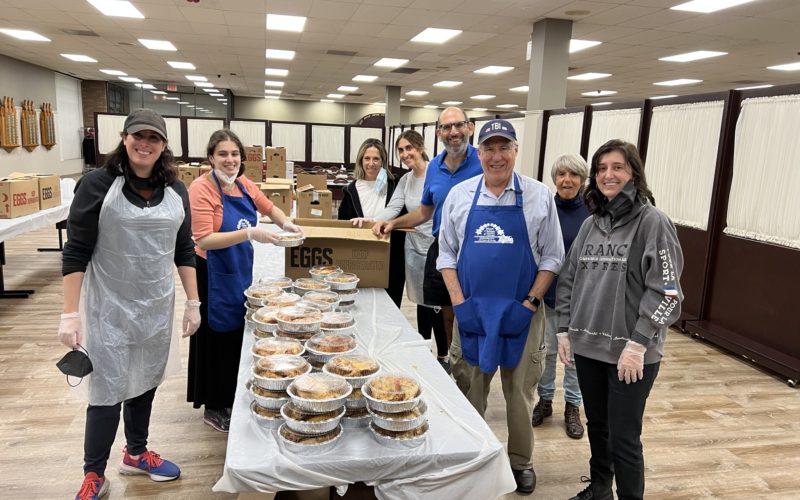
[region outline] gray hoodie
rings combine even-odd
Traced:
[[[662,356],[666,331],[680,316],[683,297],[679,281],[683,266],[683,258],[675,227],[666,215],[648,202],[640,199],[631,180],[623,191],[598,212],[584,221],[559,275],[556,306],[559,319],[559,331],[568,331],[573,353],[615,365],[629,338],[646,346],[645,364],[659,362]]]

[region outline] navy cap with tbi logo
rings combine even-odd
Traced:
[[[479,145],[489,138],[499,136],[516,142],[517,139],[515,130],[512,124],[506,120],[496,119],[488,122],[483,125],[480,130],[478,140]]]

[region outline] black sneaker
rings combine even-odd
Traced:
[[[543,422],[544,418],[552,416],[553,411],[552,408],[552,400],[548,400],[540,398],[533,410],[532,415],[532,426],[535,427],[541,425]]]
[[[206,424],[218,431],[226,433],[229,432],[230,422],[230,417],[225,410],[205,409],[204,411],[203,420]]]
[[[591,479],[585,476],[581,476],[581,483],[586,483],[589,485],[575,496],[570,498],[569,500],[614,500],[613,494],[609,488],[602,492],[597,492],[593,489],[593,485],[591,483]]]
[[[437,358],[437,360],[442,367],[446,372],[447,374],[451,374],[451,366],[448,358],[444,357],[446,358]]]

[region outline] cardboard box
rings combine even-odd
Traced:
[[[301,218],[323,219],[330,220],[332,216],[332,193],[328,190],[316,190],[309,186],[297,188],[297,216]]]
[[[244,156],[243,161],[248,162],[262,162],[264,158],[263,154],[263,150],[262,146],[255,146],[245,147]]]
[[[0,218],[5,219],[14,218],[35,213],[39,210],[40,203],[39,192],[39,180],[33,177],[7,177],[5,178],[0,178]]]
[[[43,210],[59,206],[61,205],[61,194],[60,177],[53,174],[37,174],[34,176],[38,179],[39,199],[40,210]]]
[[[294,279],[309,276],[308,269],[315,265],[338,265],[345,271],[357,274],[360,279],[359,288],[387,288],[389,279],[389,254],[390,250],[389,239],[378,239],[372,233],[370,228],[354,228],[350,221],[307,219],[295,219],[294,223],[302,227],[306,237],[304,244],[298,247],[286,248],[285,261],[285,275]]]
[[[296,180],[296,184],[297,188],[302,187],[309,185],[313,185],[313,188],[317,190],[328,190],[327,181],[327,176],[324,174],[298,174]]]
[[[260,183],[264,181],[264,172],[262,163],[260,161],[254,162],[247,161],[244,162],[245,170],[243,175],[251,180],[256,183]]]
[[[285,166],[286,160],[286,151],[284,147],[266,147],[266,155],[265,157],[267,165],[280,165]]]
[[[281,179],[291,179],[291,175],[287,175],[287,167],[284,165],[271,165],[267,164],[264,170],[264,175],[265,181],[276,178]]]
[[[292,182],[287,179],[273,179],[273,180],[258,184],[260,189],[268,199],[272,201],[274,205],[282,210],[287,215],[291,215],[293,199],[292,198]]]
[[[198,167],[186,165],[178,165],[178,174],[179,178],[185,185],[188,188],[195,179],[201,175],[201,167]]]

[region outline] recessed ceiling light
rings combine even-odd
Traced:
[[[483,112],[488,110],[486,109],[488,108],[482,108],[478,107],[480,108],[472,108],[471,111]]]
[[[225,103],[226,101],[227,103],[227,99],[218,98],[217,101]]]
[[[446,87],[448,88],[458,86],[462,84],[464,82],[458,81],[452,81],[444,80],[446,81],[441,81],[433,84],[434,87]]]
[[[271,95],[265,95],[264,98],[266,99],[270,99],[275,100],[279,99],[279,96]]]
[[[510,109],[520,107],[516,104],[503,104],[495,106],[498,108],[505,109]]]
[[[5,29],[0,29],[0,33],[3,33],[7,35],[21,40],[32,41],[45,41],[49,42],[51,40],[39,34],[32,31],[27,30]]]
[[[494,75],[509,71],[514,69],[514,67],[508,66],[488,66],[474,71],[474,73],[481,74],[490,74]]]
[[[695,51],[677,55],[659,58],[660,61],[677,62],[688,62],[726,55],[727,55],[727,52],[710,51],[700,50],[702,51]]]
[[[188,105],[185,107],[190,108],[195,108],[195,106],[193,105]]]
[[[320,102],[329,103],[336,102],[332,99],[320,99]]]
[[[408,59],[386,58],[382,58],[373,64],[374,66],[391,68],[396,68],[405,64],[409,61]]]
[[[186,105],[190,103],[186,101],[185,101],[178,101],[177,104],[182,105]]]
[[[593,106],[603,106],[612,104],[612,102],[611,101],[607,101],[605,102],[600,102],[590,104]]]
[[[226,102],[221,104],[224,106],[227,106],[229,104]]]
[[[434,105],[425,105],[424,108],[429,109],[438,109],[438,106]]]
[[[151,93],[157,95],[166,95],[167,93],[167,92],[159,90],[150,90]]]
[[[273,30],[297,32],[302,32],[307,18],[300,16],[281,15],[275,14],[267,14],[266,19],[266,28],[269,30]]]
[[[524,86],[519,86],[511,88],[508,90],[515,92],[520,92],[527,93],[529,90],[529,86],[527,85],[522,85]]]
[[[268,59],[293,60],[295,56],[295,51],[289,50],[266,49],[265,57]]]
[[[219,91],[218,89],[214,88],[203,88],[202,90],[208,93],[218,93]]]
[[[357,75],[351,80],[358,82],[372,82],[379,78],[377,77],[379,76],[367,75]]]
[[[327,95],[327,98],[334,99],[340,99],[345,97],[345,95],[336,93],[331,93]]]
[[[764,85],[759,85],[744,87],[734,89],[739,91],[746,90],[751,90],[767,88],[773,87],[775,85],[769,84],[762,84]]]
[[[124,76],[119,76],[118,78],[123,81],[133,83],[142,83],[142,80],[138,78],[134,77]]]
[[[401,102],[403,102],[407,99],[403,98],[400,98],[399,101]]]
[[[147,48],[152,50],[169,51],[177,51],[177,49],[171,42],[163,40],[137,39],[141,44]]]
[[[265,89],[265,94],[277,95],[281,95],[282,94],[282,90],[270,89]]]
[[[194,85],[198,87],[211,88],[213,88],[213,84],[209,82],[194,82]]]
[[[182,69],[193,70],[197,68],[192,64],[193,63],[187,62],[168,61],[168,64],[173,68],[178,69]]]
[[[573,53],[593,47],[602,44],[602,42],[598,41],[585,40],[577,39],[571,39],[569,47],[569,53]]]
[[[208,95],[215,97],[222,97],[225,95],[221,93],[211,93]]]
[[[677,10],[704,13],[710,13],[736,6],[754,1],[752,0],[693,0],[671,7],[671,10]]]
[[[282,81],[276,81],[266,80],[265,82],[265,86],[270,87],[283,87],[286,83]]]
[[[75,62],[82,62],[97,63],[97,60],[85,55],[77,54],[62,54],[60,55]]]
[[[589,97],[597,97],[614,95],[618,93],[617,91],[609,90],[596,90],[594,91],[585,92],[581,93],[581,95]]]
[[[265,75],[270,76],[280,76],[284,77],[288,76],[288,72],[289,73],[287,69],[273,68],[266,68],[265,71]]]
[[[704,80],[694,79],[676,79],[674,80],[665,81],[659,82],[655,82],[654,85],[665,86],[676,86],[693,84],[700,83]]]
[[[412,91],[405,92],[405,95],[410,96],[424,96],[429,94],[429,91],[412,90]]]
[[[678,95],[676,95],[672,94],[674,95],[669,95],[653,96],[648,99],[654,100],[665,99],[676,97],[678,97]]]
[[[492,99],[496,97],[495,95],[485,95],[481,94],[483,95],[478,95],[472,96],[469,98],[476,100],[487,100]]]
[[[766,68],[772,70],[787,71],[793,71],[800,70],[800,62],[793,62],[795,63],[790,63],[778,65],[770,66]]]
[[[147,90],[153,89],[157,88],[154,85],[145,83],[135,83],[135,85],[138,89],[139,88]]]
[[[585,81],[598,79],[612,76],[612,74],[604,73],[590,72],[586,72],[588,73],[579,74],[567,77],[570,80],[576,80]]]
[[[110,69],[100,69],[99,71],[109,75],[116,76],[127,76],[127,73],[126,73],[122,71]]]
[[[450,106],[455,106],[459,105],[463,103],[462,101],[446,101],[441,103],[443,104],[441,105]]]
[[[434,28],[427,28],[411,39],[412,42],[433,43],[441,44],[463,32],[461,30]]]
[[[123,0],[119,1],[115,0],[87,0],[90,4],[100,11],[103,15],[114,17],[123,17],[144,19],[144,15],[128,1]]]
[[[186,75],[185,77],[186,79],[194,82],[199,81],[203,82],[208,81],[207,77],[198,75]]]
[[[354,92],[358,90],[358,87],[354,86],[339,86],[336,90],[343,92]]]
[[[165,97],[165,100],[178,101],[179,101],[180,98],[178,97],[171,97],[167,96],[169,97]]]

